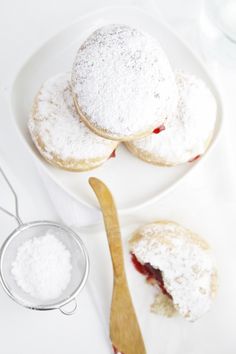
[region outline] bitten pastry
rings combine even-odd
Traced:
[[[125,25],[114,24],[100,28],[90,35],[80,47],[73,65],[72,74],[72,89],[76,106],[82,120],[96,133],[104,137],[116,140],[128,140],[150,134],[152,130],[163,123],[168,115],[175,111],[177,103],[177,90],[173,74],[167,57],[157,41],[149,35]]]
[[[172,166],[191,161],[204,154],[210,143],[214,132],[217,111],[215,98],[209,89],[203,81],[195,76],[181,72],[177,72],[175,76],[179,95],[177,110],[173,116],[168,116],[166,123],[161,127],[154,131],[154,133],[147,137],[126,143],[127,148],[136,156],[150,163],[162,165]]]
[[[95,168],[107,160],[117,146],[116,142],[102,138],[96,135],[88,129],[80,119],[75,108],[69,84],[70,80],[70,74],[66,73],[61,73],[49,79],[43,84],[34,101],[34,102],[28,125],[32,138],[41,155],[51,164],[64,169],[74,171],[83,171]]]
[[[217,287],[217,274],[216,270],[209,246],[207,242],[191,231],[171,221],[161,221],[146,225],[139,229],[133,236],[130,242],[130,248],[133,262],[137,270],[147,277],[148,281],[157,286],[160,292],[157,296],[157,301],[152,305],[152,310],[159,312],[162,305],[170,312],[166,315],[171,315],[175,310],[186,319],[190,321],[195,321],[208,311],[215,296]],[[163,301],[160,301],[161,297]]]

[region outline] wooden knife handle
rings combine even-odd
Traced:
[[[98,179],[90,177],[89,182],[95,193],[100,204],[103,215],[112,261],[114,273],[114,282],[112,299],[110,321],[110,337],[113,344],[119,351],[125,354],[146,354],[146,352],[144,343],[130,294],[125,274],[120,229],[116,207],[112,195],[106,185]]]
[[[97,197],[100,204],[103,216],[106,232],[110,250],[115,278],[117,281],[120,278],[125,276],[123,255],[121,238],[119,222],[116,207],[112,195],[110,191],[104,183],[96,178],[92,177],[88,180],[95,193]]]

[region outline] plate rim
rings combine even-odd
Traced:
[[[22,71],[36,54],[38,52],[44,48],[50,41],[54,40],[70,28],[82,21],[108,11],[121,10],[134,10],[139,13],[151,18],[155,21],[158,22],[180,42],[192,55],[201,68],[205,71],[215,91],[218,108],[220,111],[218,122],[218,128],[215,132],[214,138],[207,150],[200,160],[195,162],[189,170],[184,175],[180,177],[168,187],[154,196],[143,201],[133,206],[129,207],[117,208],[120,215],[127,215],[133,213],[151,205],[158,201],[169,193],[194,171],[199,164],[205,161],[205,160],[212,151],[218,141],[221,134],[224,120],[224,108],[222,102],[222,97],[219,86],[204,62],[200,55],[193,50],[190,46],[180,35],[175,33],[171,25],[169,24],[160,17],[157,10],[154,14],[145,8],[142,8],[138,6],[128,6],[124,5],[116,6],[110,5],[91,11],[85,13],[61,28],[44,41],[31,52],[31,54],[24,59],[15,71],[10,81],[8,99],[8,104],[13,122],[13,124],[18,136],[26,147],[35,162],[54,183],[76,202],[92,210],[99,210],[99,206],[94,206],[87,202],[78,195],[64,186],[63,182],[59,181],[47,167],[46,162],[42,161],[30,147],[20,130],[17,124],[12,102],[14,87],[18,77]]]

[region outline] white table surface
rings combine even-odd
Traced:
[[[6,99],[9,85],[13,74],[24,60],[31,53],[50,36],[74,20],[83,13],[110,3],[110,1],[84,0],[43,0],[39,1],[31,0],[19,1],[15,0],[1,1],[0,22],[0,41],[1,45],[0,58],[0,159],[4,159],[20,184],[20,191],[22,216],[23,220],[42,219],[58,220],[58,217],[46,191],[31,157],[17,135],[9,114]],[[158,203],[158,217],[166,217],[175,219],[187,226],[191,227],[203,234],[209,235],[214,233],[216,238],[225,237],[227,243],[227,236],[235,232],[236,182],[236,167],[229,163],[230,157],[235,155],[235,143],[232,138],[236,125],[235,121],[236,109],[235,101],[236,83],[236,77],[235,70],[220,68],[217,73],[220,83],[224,89],[225,94],[224,98],[226,114],[226,120],[222,138],[208,160],[195,173],[194,181],[190,178],[173,192]],[[99,353],[108,353],[106,340],[103,329],[95,319],[96,313],[86,290],[82,294],[80,298],[80,314],[67,318],[56,312],[39,313],[23,309],[11,301],[0,288],[0,352],[4,354],[40,354],[65,353],[70,354],[79,353],[84,354],[91,353],[89,344],[92,340],[96,342]],[[162,12],[164,17],[171,23],[177,26],[179,30],[196,48],[197,44],[193,39],[195,35],[195,25],[199,11],[200,3],[186,0],[153,0]],[[225,353],[232,354],[236,353],[236,339],[232,331],[229,327]],[[5,216],[0,215],[2,242],[13,225]],[[1,206],[10,201],[0,192]],[[151,219],[157,214],[151,207],[148,211]],[[232,314],[224,314],[227,327],[227,317]],[[204,199],[205,190],[210,198]],[[129,1],[136,4],[140,1]]]

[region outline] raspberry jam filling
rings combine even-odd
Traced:
[[[189,160],[190,163],[195,161],[198,160],[201,156],[202,155],[198,155],[193,158],[194,159]]]
[[[158,134],[162,131],[165,130],[165,126],[163,124],[157,128],[156,127],[153,131],[154,134]]]
[[[116,156],[116,149],[114,149],[109,158],[115,158]]]
[[[171,300],[172,298],[172,297],[168,292],[165,287],[161,271],[158,269],[153,268],[150,263],[141,264],[133,253],[131,253],[131,259],[134,266],[137,271],[145,276],[146,276],[147,281],[155,280],[160,288],[163,294],[167,295]]]

